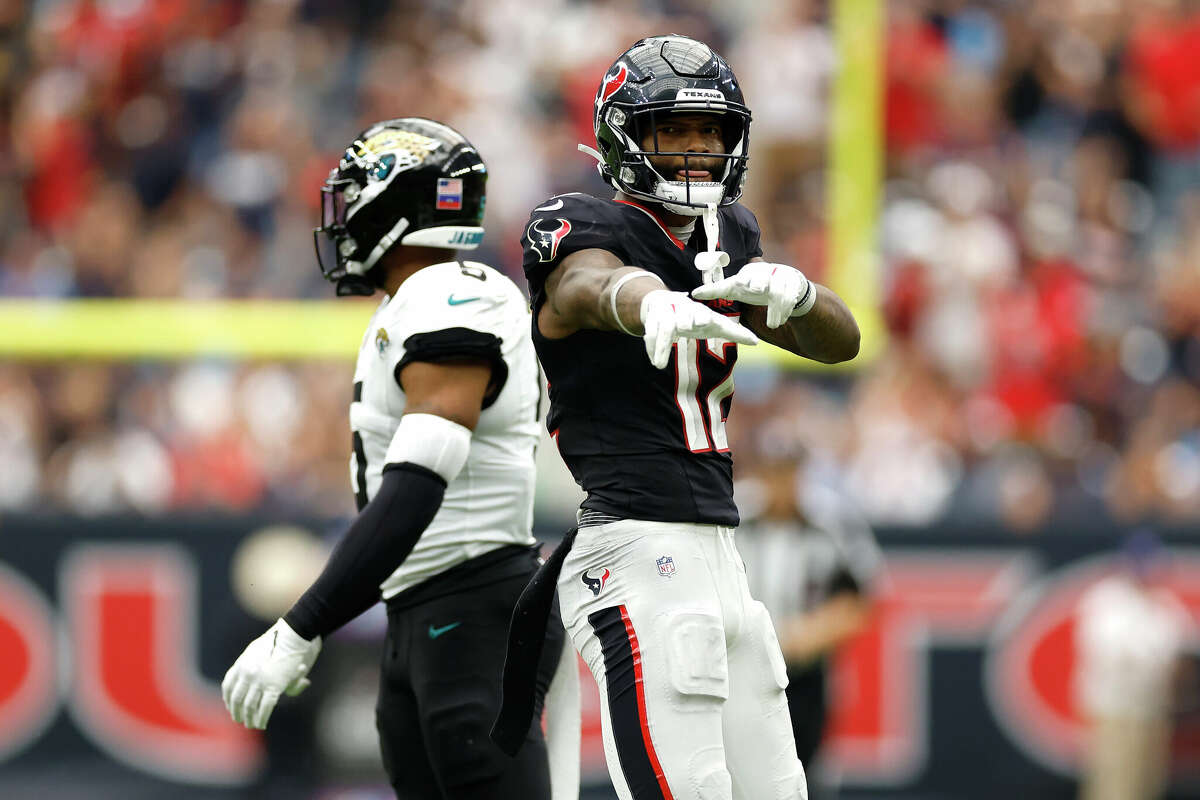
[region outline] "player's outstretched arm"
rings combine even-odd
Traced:
[[[833,291],[816,283],[811,283],[817,299],[808,314],[790,318],[777,328],[767,326],[767,308],[759,306],[749,308],[742,318],[743,322],[762,339],[791,352],[819,362],[830,364],[852,360],[859,353],[860,335],[858,326],[847,306]]]
[[[671,346],[680,338],[718,338],[743,344],[756,344],[758,340],[754,334],[726,317],[691,299],[686,293],[668,291],[659,277],[636,267],[625,266],[612,252],[589,248],[568,255],[545,280],[546,300],[539,311],[538,323],[540,331],[548,338],[564,338],[581,329],[612,330],[643,338],[651,363],[663,369],[669,361]]]
[[[264,728],[281,694],[302,692],[324,637],[379,602],[379,585],[403,562],[439,509],[446,488],[466,463],[471,437],[493,374],[491,366],[482,362],[429,363],[413,362],[405,366],[398,377],[407,397],[406,409],[389,447],[380,488],[347,530],[317,579],[286,614],[268,632],[251,643],[226,674],[222,684],[223,698],[234,720],[252,728]]]
[[[735,275],[694,289],[691,296],[701,299],[723,298],[743,302],[750,306],[741,321],[762,339],[796,354],[825,363],[837,363],[853,359],[858,354],[860,338],[858,326],[845,303],[831,290],[807,279],[800,271],[787,265],[768,263],[757,257],[747,264]]]

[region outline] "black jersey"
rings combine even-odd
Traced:
[[[625,263],[657,274],[671,290],[688,292],[700,285],[701,275],[694,265],[694,255],[708,247],[700,218],[688,243],[677,239],[650,208],[631,202],[571,194],[552,198],[533,211],[523,237],[524,266],[533,305],[533,342],[548,378],[551,406],[546,422],[570,471],[588,495],[582,507],[623,518],[736,525],[739,517],[732,496],[732,461],[723,424],[731,405],[737,345],[720,340],[683,340],[674,346],[670,362],[662,371],[651,364],[642,339],[618,332],[582,330],[557,341],[541,336],[536,315],[545,299],[545,278],[568,254],[591,247],[610,251]],[[736,204],[721,208],[718,247],[731,257],[725,275],[733,275],[751,258],[761,255],[758,223],[750,211]],[[741,312],[741,303],[717,299],[706,304],[733,317]]]

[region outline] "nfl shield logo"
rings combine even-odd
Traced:
[[[669,577],[673,576],[676,571],[672,556],[664,556],[657,559],[656,563],[660,576]]]
[[[462,210],[463,183],[461,179],[453,178],[438,178],[437,183],[436,200],[435,209],[440,210]]]

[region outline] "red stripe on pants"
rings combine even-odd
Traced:
[[[620,611],[632,650],[638,710],[644,744],[656,778],[661,789],[665,800],[673,800],[672,794],[655,750],[648,725],[642,665],[638,640],[631,620],[624,605],[620,605]]]

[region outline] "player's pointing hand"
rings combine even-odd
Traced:
[[[697,288],[692,291],[692,297],[702,300],[722,298],[767,307],[766,325],[770,328],[777,328],[790,317],[806,314],[816,301],[816,286],[809,281],[802,272],[790,266],[766,262],[751,262],[742,267],[737,274]]]
[[[685,293],[662,289],[650,292],[641,301],[640,316],[645,331],[643,336],[648,356],[656,368],[665,368],[669,360],[671,347],[680,337],[696,339],[716,338],[747,345],[758,344],[758,339],[754,334],[729,317],[723,315],[693,300]]]

